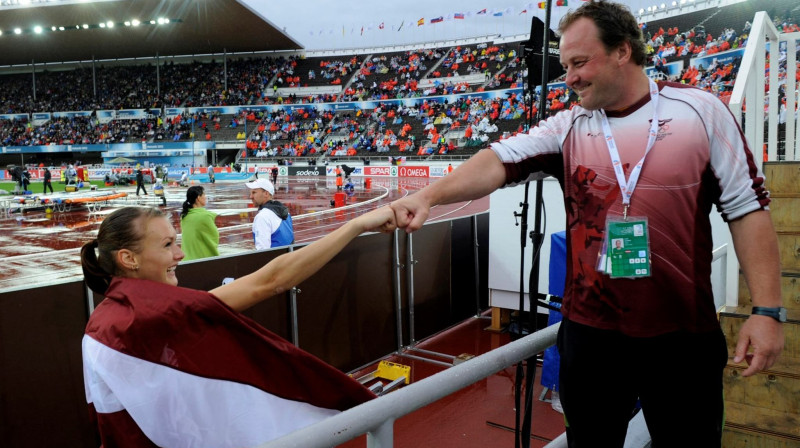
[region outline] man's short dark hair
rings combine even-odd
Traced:
[[[618,47],[626,42],[630,43],[632,52],[631,56],[633,61],[640,66],[644,66],[646,61],[646,50],[641,31],[635,18],[628,7],[622,4],[600,0],[598,1],[593,0],[583,4],[577,9],[568,13],[560,19],[559,28],[560,35],[580,18],[587,18],[593,21],[599,30],[599,38],[606,48],[607,53]]]

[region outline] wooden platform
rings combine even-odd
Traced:
[[[740,328],[749,316],[753,305],[750,292],[741,273],[739,279],[738,307],[725,307],[720,314],[720,322],[726,337],[730,361],[724,372],[723,380],[725,397],[725,430],[723,436],[723,448],[800,448],[800,162],[769,162],[763,166],[771,199],[770,212],[777,233],[781,263],[781,290],[783,305],[787,308],[788,322],[784,324],[785,346],[780,358],[769,370],[747,378],[740,376],[746,366],[733,364],[732,359]]]

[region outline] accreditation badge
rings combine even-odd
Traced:
[[[648,222],[646,217],[629,217],[625,219],[607,218],[605,235],[603,241],[604,263],[601,270],[613,278],[638,278],[651,276],[651,261]]]

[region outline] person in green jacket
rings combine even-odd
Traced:
[[[182,240],[181,247],[185,254],[184,260],[190,260],[218,256],[219,232],[214,222],[216,214],[205,209],[207,201],[203,186],[192,186],[187,191],[187,198],[183,203],[183,208],[181,214],[181,235]]]

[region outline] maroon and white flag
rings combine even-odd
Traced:
[[[209,293],[143,280],[114,278],[105,299],[91,315],[83,341],[84,378],[87,400],[95,414],[103,445],[107,448],[118,446],[209,447],[252,447],[284,435],[374,398],[373,394],[358,382],[236,312]]]

